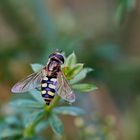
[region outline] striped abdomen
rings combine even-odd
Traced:
[[[57,78],[55,77],[46,77],[48,76],[44,77],[41,83],[41,90],[42,96],[44,99],[47,105],[49,105],[53,98],[54,98],[55,94],[56,90],[55,92],[57,82]]]

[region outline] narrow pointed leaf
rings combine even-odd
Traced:
[[[69,68],[71,67],[64,67],[66,66],[62,67],[62,70],[66,77],[69,79],[68,74],[71,69]]]
[[[43,105],[38,103],[38,102],[32,100],[24,99],[18,99],[16,100],[15,100],[11,102],[10,101],[10,105],[11,105],[16,108],[23,109],[21,108],[30,109],[36,109],[34,108],[38,109],[36,108],[42,108],[43,106]]]
[[[42,109],[38,111],[34,111],[33,113],[26,115],[25,119],[24,120],[24,124],[26,128],[33,126],[37,121],[45,115],[44,109],[43,111]]]
[[[73,66],[72,70],[71,68],[67,74],[67,76],[72,78],[73,77],[79,73],[82,69],[83,68],[83,64],[79,63],[77,64],[74,66]]]
[[[79,116],[86,114],[85,113],[83,109],[77,107],[71,106],[64,106],[62,107],[58,107],[53,110],[55,113],[66,115]]]
[[[26,137],[33,136],[35,132],[35,129],[36,125],[41,121],[39,120],[43,120],[43,119],[46,114],[44,111],[45,110],[39,110],[41,111],[34,112],[27,115],[24,115],[24,123],[23,121],[25,129],[24,130],[23,135]]]
[[[91,84],[87,84],[81,83],[83,84],[76,84],[72,86],[73,88],[73,89],[83,92],[90,92],[94,90],[98,89],[95,85]]]
[[[62,135],[64,131],[63,123],[62,122],[56,114],[52,114],[49,119],[49,122],[51,127],[55,134]]]
[[[10,139],[10,137],[18,136],[22,134],[22,131],[20,130],[7,128],[3,130],[0,132],[0,139]]]
[[[77,63],[75,62],[77,62],[75,53],[73,51],[73,53],[69,55],[66,59],[66,61],[65,65],[69,67],[71,67]]]
[[[44,67],[44,65],[36,63],[35,64],[31,64],[31,67],[34,72],[38,72],[40,70]]]
[[[84,68],[76,75],[75,76],[72,80],[70,80],[71,85],[72,84],[74,84],[84,79],[85,77],[86,79],[87,74],[92,71],[94,70],[91,68]]]
[[[35,130],[38,134],[39,133],[45,129],[49,126],[49,122],[50,121],[46,120],[41,122],[36,126]]]
[[[15,116],[14,115],[12,116],[11,114],[10,116],[6,116],[5,119],[5,123],[9,125],[16,125],[20,126],[21,124],[20,120]]]

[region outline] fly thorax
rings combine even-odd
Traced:
[[[51,71],[57,71],[55,70],[59,69],[60,65],[61,64],[56,61],[50,61],[48,64],[48,70]]]
[[[57,78],[57,74],[60,70],[60,63],[58,63],[55,61],[50,61],[50,63],[48,63],[48,69],[47,67],[49,76],[54,76],[52,77],[56,76]]]

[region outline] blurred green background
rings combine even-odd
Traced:
[[[87,66],[94,68],[94,71],[88,75],[87,81],[96,83],[99,89],[92,94],[81,95],[77,94],[77,104],[89,112],[83,120],[77,118],[73,121],[74,118],[68,117],[63,118],[65,123],[65,135],[63,139],[96,140],[113,140],[117,139],[122,140],[139,140],[140,138],[140,85],[140,37],[140,1],[130,0],[29,0],[1,0],[0,3],[0,122],[3,122],[5,116],[9,115],[10,110],[8,104],[13,96],[10,91],[12,85],[22,78],[26,76],[32,72],[29,64],[39,62],[37,63],[47,64],[48,55],[56,49],[61,49],[68,55],[74,51],[76,53],[79,62],[83,62]],[[53,135],[51,132],[46,130],[44,134],[47,140],[47,136]],[[59,139],[59,137],[54,137],[50,139]],[[110,121],[113,125],[110,126]],[[98,137],[101,135],[102,131],[102,137]]]

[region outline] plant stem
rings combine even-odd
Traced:
[[[35,128],[38,123],[44,119],[46,114],[45,113],[43,114],[39,117],[38,118],[37,120],[32,123],[27,127],[24,129],[24,134],[23,134],[25,138],[30,138],[34,135],[35,131]]]
[[[36,120],[36,121],[26,128],[25,127],[24,133],[24,137],[29,138],[33,136],[35,132],[34,131],[35,128],[37,124],[43,120],[47,115],[48,117],[54,107],[57,105],[60,99],[60,97],[59,96],[55,96],[50,105],[49,106],[45,106],[44,110],[45,110],[46,113],[45,113]]]

